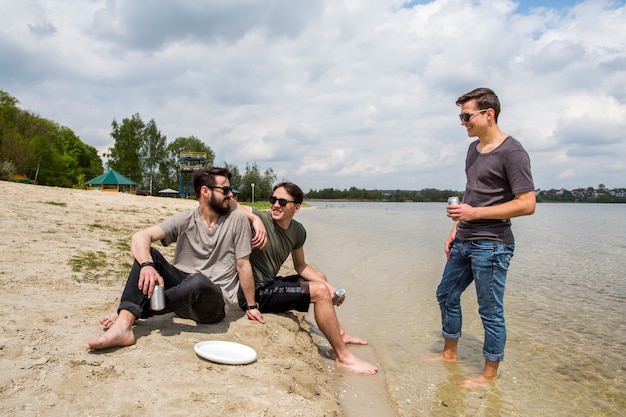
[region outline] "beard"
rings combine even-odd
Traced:
[[[225,215],[229,213],[230,211],[230,205],[228,204],[229,198],[221,201],[215,199],[212,194],[208,202],[208,206],[214,211],[220,215]]]

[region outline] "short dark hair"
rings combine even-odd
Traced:
[[[501,110],[500,102],[496,94],[491,89],[487,88],[477,88],[463,95],[457,99],[456,104],[457,106],[461,106],[465,103],[472,100],[476,100],[477,109],[485,109],[492,108],[494,111],[496,124]]]
[[[215,167],[207,168],[196,171],[192,174],[192,180],[195,194],[197,199],[199,197],[201,188],[204,186],[210,187],[216,185],[215,177],[220,176],[226,177],[230,181],[232,174],[227,164],[225,167]]]
[[[273,191],[281,187],[285,189],[288,194],[292,197],[296,204],[302,204],[304,197],[303,192],[299,186],[291,182],[287,181],[282,182],[277,184],[273,187]]]

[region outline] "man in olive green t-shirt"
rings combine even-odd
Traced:
[[[270,198],[271,211],[261,211],[237,204],[237,208],[244,211],[252,222],[256,233],[252,241],[254,248],[250,257],[255,283],[255,304],[250,306],[242,296],[239,303],[243,310],[259,309],[261,313],[280,313],[292,310],[306,312],[313,302],[316,323],[331,345],[336,355],[336,363],[356,372],[367,374],[375,374],[379,368],[359,358],[348,349],[346,344],[350,343],[363,345],[368,342],[348,334],[338,322],[332,299],[336,288],[329,284],[324,273],[316,270],[305,261],[303,245],[306,239],[306,231],[302,224],[292,219],[300,209],[303,199],[303,192],[297,185],[290,182],[282,182],[274,187],[273,194]],[[296,275],[285,277],[276,276],[282,265],[291,253]]]

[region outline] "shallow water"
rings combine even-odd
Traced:
[[[445,203],[341,203],[313,202],[314,210],[303,210],[295,217],[309,229],[305,251],[308,261],[326,273],[332,284],[347,288],[348,300],[338,311],[341,322],[351,333],[369,339],[370,347],[353,347],[355,353],[377,363],[383,371],[369,382],[364,377],[341,376],[347,415],[364,415],[359,409],[386,410],[389,416],[523,416],[534,415],[567,416],[626,416],[626,286],[623,271],[625,248],[626,205],[584,204],[538,204],[535,215],[513,220],[516,248],[507,279],[505,306],[508,339],[496,386],[474,391],[462,390],[455,382],[480,374],[483,366],[482,348],[483,332],[477,309],[473,284],[465,293],[462,300],[464,312],[463,336],[459,344],[459,362],[454,364],[424,362],[420,357],[438,355],[442,346],[439,309],[434,295],[445,261],[443,245],[452,224],[445,214]]]

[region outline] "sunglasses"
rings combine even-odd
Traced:
[[[269,199],[270,204],[274,205],[277,201],[281,207],[284,207],[288,204],[286,203],[291,203],[298,204],[294,201],[275,197],[276,196],[271,196]]]
[[[221,189],[223,194],[223,195],[227,195],[233,191],[233,187],[229,186],[207,186],[208,188],[215,189]]]
[[[472,112],[459,114],[459,117],[461,121],[466,123],[470,121],[471,117],[476,114],[488,111],[490,109],[484,109],[475,111]]]

